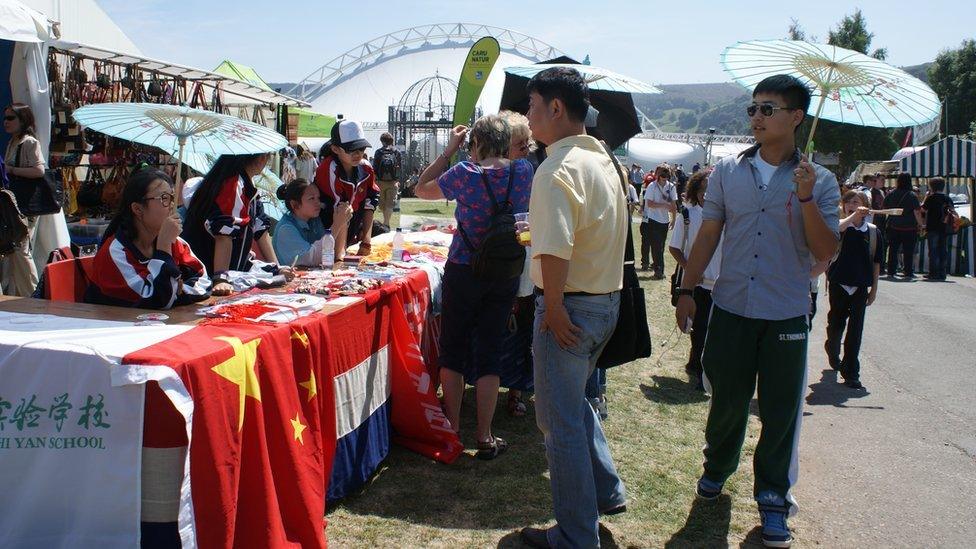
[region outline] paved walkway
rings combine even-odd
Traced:
[[[947,283],[882,280],[877,301],[868,311],[862,353],[862,380],[868,391],[853,391],[836,382],[836,374],[828,368],[823,347],[828,304],[823,290],[810,342],[808,392],[801,442],[800,480],[796,492],[802,511],[795,521],[801,539],[829,547],[972,547],[976,541],[976,281],[954,277]]]

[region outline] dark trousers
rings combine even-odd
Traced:
[[[948,235],[940,231],[932,231],[927,234],[927,242],[929,262],[928,274],[930,278],[945,279],[949,265],[948,258]]]
[[[913,230],[909,231],[903,231],[890,228],[888,232],[888,251],[887,274],[893,277],[897,270],[898,264],[898,256],[900,251],[902,258],[904,276],[912,276],[914,273],[914,267],[913,262],[915,245],[917,238],[917,231]]]
[[[873,222],[881,235],[887,235],[887,216],[881,215],[875,215]],[[881,272],[886,272],[887,257],[887,253],[882,253],[881,264]]]
[[[736,470],[750,415],[750,403],[757,390],[761,431],[753,458],[755,476],[754,495],[761,502],[772,492],[784,503],[796,477],[791,472],[796,456],[805,384],[807,348],[807,316],[803,315],[786,320],[772,321],[742,317],[714,306],[710,316],[708,333],[703,356],[703,368],[713,391],[705,430],[704,475],[710,481],[721,484]]]
[[[696,312],[693,321],[693,329],[690,336],[691,340],[691,348],[686,370],[687,374],[697,376],[700,382],[703,369],[701,361],[708,328],[709,315],[712,307],[711,291],[699,286],[694,289],[693,297],[696,305]]]
[[[861,345],[868,292],[868,288],[860,287],[851,295],[839,284],[828,282],[829,308],[826,332],[827,336],[825,347],[831,367],[839,370],[845,380],[859,380],[860,365],[858,356]],[[840,358],[842,336],[843,338],[843,359]]]
[[[641,268],[646,269],[649,265],[649,259],[648,259],[652,237],[651,235],[649,222],[645,220],[640,225],[640,235],[641,239],[640,244],[640,252]]]
[[[642,239],[641,246],[641,257],[642,267],[647,265],[647,251],[650,247],[651,257],[651,267],[656,275],[663,276],[664,272],[664,254],[669,224],[651,220],[644,222],[641,226]]]

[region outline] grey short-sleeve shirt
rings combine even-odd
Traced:
[[[724,222],[721,269],[712,294],[715,305],[727,311],[744,317],[768,320],[783,320],[808,314],[810,310],[809,282],[811,269],[815,260],[807,245],[801,210],[792,179],[792,171],[799,164],[800,155],[798,149],[792,159],[780,165],[764,191],[756,184],[760,176],[754,164],[759,147],[755,146],[737,156],[726,157],[718,163],[709,178],[704,202],[703,219]],[[840,192],[835,176],[822,166],[814,164],[816,175],[813,197],[827,225],[838,237]]]

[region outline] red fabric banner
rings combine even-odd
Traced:
[[[190,446],[190,481],[196,539],[200,547],[325,547],[325,500],[336,448],[337,410],[334,379],[388,345],[389,349],[393,441],[441,462],[451,463],[464,449],[444,416],[418,342],[423,341],[430,305],[430,286],[425,272],[419,270],[366,296],[364,300],[327,315],[314,314],[286,324],[218,324],[198,326],[181,335],[125,356],[123,364],[167,366],[176,371],[194,401]],[[187,445],[183,419],[154,382],[147,389],[144,446],[171,447]]]
[[[190,447],[190,472],[196,541],[202,547],[324,547],[324,473],[319,404],[301,383],[311,378],[313,349],[309,351],[294,337],[292,326],[242,325],[199,326],[181,335],[125,356],[124,364],[167,365],[177,372],[194,401]],[[147,431],[154,420],[147,414]]]

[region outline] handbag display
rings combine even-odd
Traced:
[[[21,213],[30,217],[58,213],[61,209],[64,199],[64,190],[60,170],[45,169],[43,177],[38,178],[31,178],[19,176],[10,176],[9,189],[14,195]],[[20,167],[21,150],[23,146],[22,142],[16,149],[14,167]]]
[[[629,211],[624,210],[628,218],[627,229],[627,236],[624,253],[623,276],[622,288],[620,292],[619,311],[617,322],[613,332],[597,361],[597,367],[605,369],[651,356],[652,349],[650,332],[647,320],[644,291],[640,284],[635,267],[634,249],[631,224],[629,220]],[[618,160],[604,143],[604,147],[620,177],[620,181],[626,195],[627,184]]]

